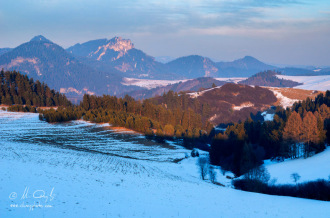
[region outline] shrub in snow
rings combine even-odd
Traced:
[[[191,156],[194,157],[199,157],[199,153],[197,149],[195,148],[194,148],[191,153]]]
[[[244,179],[253,180],[257,180],[263,183],[268,183],[269,179],[270,179],[270,175],[266,168],[262,165],[263,166],[256,167],[250,170],[244,175]]]

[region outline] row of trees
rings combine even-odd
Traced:
[[[201,115],[196,113],[191,109],[183,110],[180,108],[172,109],[168,108],[164,105],[156,105],[149,100],[146,100],[142,102],[134,100],[134,99],[128,96],[121,98],[106,95],[102,96],[98,96],[84,95],[83,100],[79,106],[67,107],[60,107],[56,110],[48,110],[40,111],[40,119],[49,122],[61,122],[78,119],[99,123],[109,123],[114,126],[125,127],[145,134],[149,136],[154,136],[160,138],[167,138],[171,137],[184,138],[184,145],[187,147],[192,147],[199,141],[203,141],[208,140],[208,135],[211,131],[213,127],[207,120],[202,121]]]
[[[9,105],[17,105],[38,106],[36,107],[45,106],[59,106],[57,105],[66,106],[70,106],[71,104],[65,96],[56,91],[51,89],[45,84],[38,81],[34,82],[33,79],[29,79],[26,75],[23,75],[15,71],[8,71],[4,72],[3,69],[0,73],[0,104]]]
[[[170,107],[165,104],[156,104],[151,100],[147,99],[142,102],[134,100],[133,98],[127,95],[123,98],[118,98],[114,96],[105,95],[99,96],[84,95],[83,100],[80,106],[86,111],[93,110],[104,110],[122,112],[130,114],[137,115],[143,117],[147,117],[158,122],[163,126],[167,124],[174,126],[179,125],[184,129],[192,129],[196,128],[203,129],[209,131],[214,127],[206,120],[202,120],[202,116],[189,107]]]

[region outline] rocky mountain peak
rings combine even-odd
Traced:
[[[91,56],[89,57],[97,55],[97,60],[102,60],[103,56],[110,50],[114,51],[119,53],[115,56],[117,57],[111,57],[112,61],[117,59],[128,53],[126,52],[134,48],[134,44],[128,39],[124,39],[121,37],[114,37],[106,42],[106,44],[99,46],[97,50],[93,53],[89,55]]]
[[[113,39],[109,40],[108,44],[109,48],[114,50],[117,51],[127,51],[133,48],[134,48],[134,44],[128,39],[124,39],[121,37],[114,37]]]

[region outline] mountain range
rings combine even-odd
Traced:
[[[82,62],[73,56],[61,47],[42,36],[36,36],[28,42],[6,52],[0,56],[0,68],[7,70],[15,70],[27,74],[31,78],[47,83],[51,87],[63,93],[74,96],[80,96],[85,93],[102,95],[100,94],[117,94],[123,90],[132,89],[121,84],[122,77],[120,75],[114,68],[106,71],[99,71]]]
[[[123,78],[162,79],[172,80],[185,79],[193,79],[201,77],[249,77],[259,72],[267,70],[276,70],[281,72],[286,75],[325,75],[330,74],[330,69],[320,69],[280,68],[266,64],[250,56],[230,62],[215,62],[208,58],[196,55],[181,57],[171,61],[169,58],[161,63],[141,50],[135,48],[134,44],[128,39],[124,39],[120,37],[115,37],[111,39],[101,39],[89,41],[81,44],[77,44],[65,49],[46,38],[42,36],[37,36],[29,41],[15,48],[6,48],[0,49],[0,68],[19,71],[28,75],[34,79],[47,83],[50,87],[68,95],[77,96],[87,93],[100,95],[105,94],[117,95],[121,93],[135,91],[144,89],[140,87],[123,85]]]

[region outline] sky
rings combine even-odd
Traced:
[[[95,39],[105,38],[109,39],[118,36],[132,40],[136,48],[140,49],[152,56],[165,56],[178,57],[196,54],[208,57],[218,61],[229,61],[249,55],[271,64],[298,65],[330,66],[330,0],[183,0],[92,0],[17,0],[13,1],[5,0],[0,0],[0,48],[7,47],[15,47],[29,40],[35,35],[42,35],[65,48],[80,43]]]

